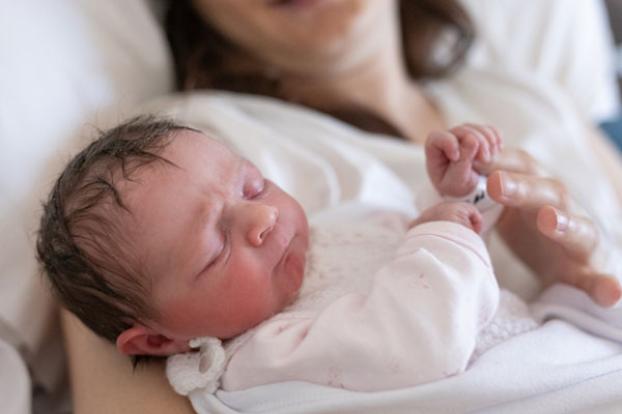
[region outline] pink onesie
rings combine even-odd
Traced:
[[[375,214],[366,224],[337,222],[313,227],[307,270],[299,298],[293,305],[240,336],[224,344],[224,352],[203,347],[202,352],[175,356],[169,359],[167,373],[175,389],[182,394],[209,382],[212,389],[218,386],[227,391],[239,390],[263,384],[293,380],[310,382],[359,391],[374,391],[406,387],[432,381],[464,371],[473,353],[480,330],[492,319],[498,305],[499,291],[486,247],[478,235],[465,227],[451,222],[429,222],[405,231],[405,222],[394,214]]]

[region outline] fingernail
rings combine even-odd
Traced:
[[[561,232],[565,232],[568,228],[569,224],[569,220],[568,217],[558,212],[557,211],[556,218],[556,231]]]
[[[503,174],[502,179],[501,192],[503,196],[510,196],[514,195],[517,191],[518,187],[518,183],[507,175],[508,174]]]

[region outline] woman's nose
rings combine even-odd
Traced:
[[[239,212],[243,216],[238,219],[243,224],[242,231],[244,231],[247,241],[253,246],[258,247],[262,245],[268,235],[274,228],[278,219],[279,213],[278,209],[272,206],[255,202],[244,203]]]

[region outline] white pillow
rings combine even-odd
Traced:
[[[78,138],[83,131],[94,132],[88,124],[100,126],[115,122],[136,105],[172,90],[172,68],[163,34],[147,0],[68,0],[51,2],[46,0],[3,1],[0,17],[0,207],[0,329],[0,335],[11,336],[5,339],[25,349],[27,355],[33,355],[39,348],[55,314],[52,302],[39,276],[33,248],[41,210],[40,205],[56,176],[73,151],[86,143],[85,138]]]
[[[462,0],[476,23],[478,42],[470,57],[472,64],[526,72],[531,75],[543,77],[557,84],[573,101],[580,112],[596,121],[606,120],[617,115],[619,108],[619,99],[615,71],[613,38],[607,19],[606,9],[602,0],[547,0],[543,1],[507,0]]]

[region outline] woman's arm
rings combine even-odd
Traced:
[[[62,311],[62,321],[68,359],[75,414],[139,413],[164,414],[190,414],[194,412],[188,400],[173,391],[166,380],[164,372],[164,363],[154,363],[134,370],[128,358],[119,354],[114,347],[96,336],[67,311]]]

